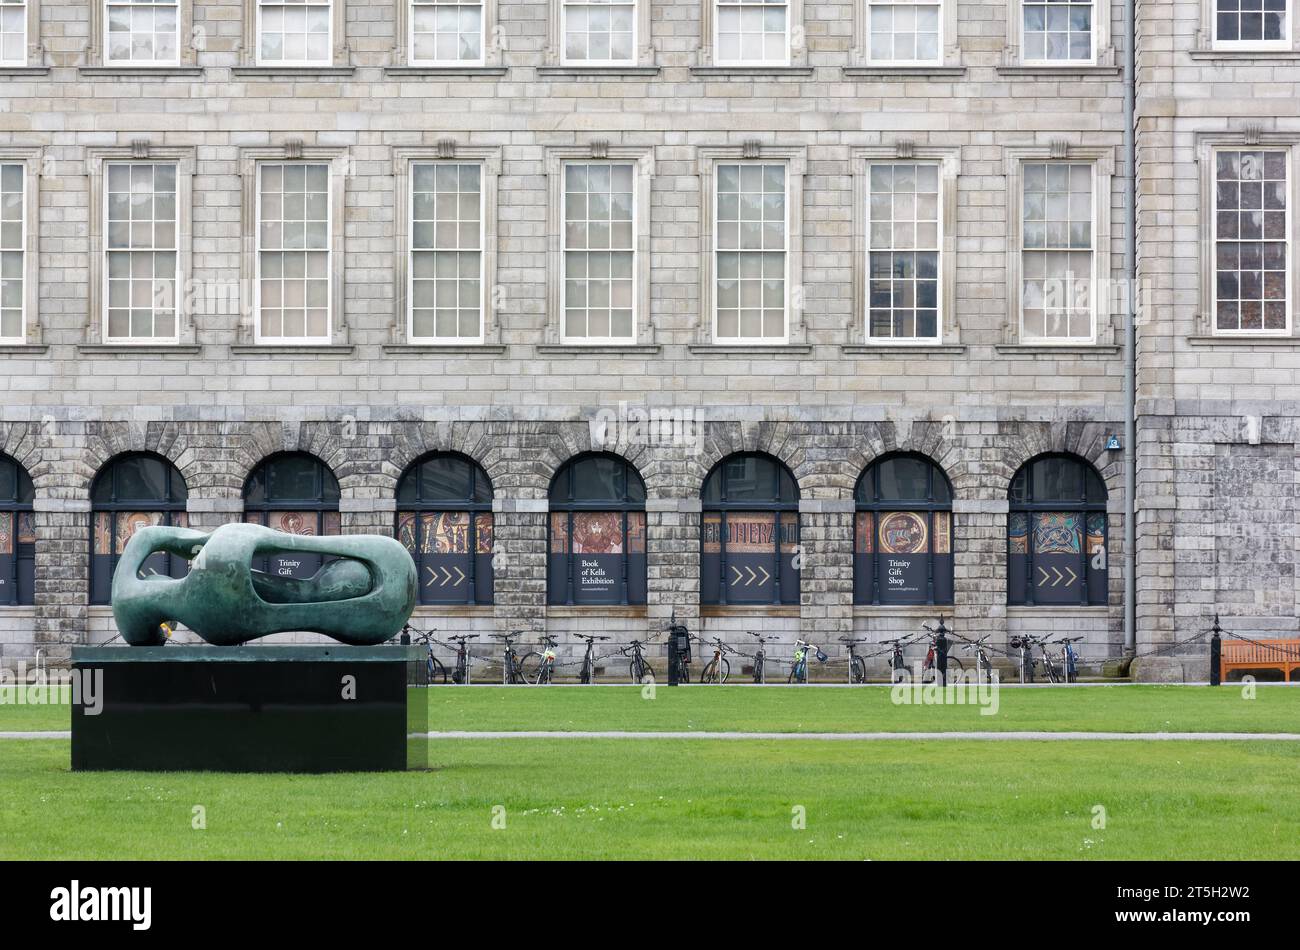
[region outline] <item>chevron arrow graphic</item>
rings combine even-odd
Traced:
[[[1078,575],[1071,569],[1067,567],[1066,570],[1069,576],[1066,584],[1073,585],[1078,579]]]
[[[734,577],[732,582],[732,586],[736,586],[743,577],[738,568],[733,565],[732,564],[731,568],[734,574]]]
[[[458,566],[454,566],[454,569],[457,575],[459,575],[453,586],[460,586],[465,581],[467,576]]]
[[[1040,573],[1041,577],[1039,582],[1039,586],[1045,586],[1050,579],[1050,576],[1043,567],[1039,566],[1038,569]]]
[[[762,575],[761,584],[766,584],[770,579],[772,575],[768,572],[764,568],[760,566],[759,569]]]
[[[430,578],[425,586],[433,586],[433,584],[437,578],[437,572],[430,567],[425,566],[425,571],[429,572]]]

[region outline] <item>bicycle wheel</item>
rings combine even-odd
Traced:
[[[865,662],[862,658],[854,657],[851,661],[851,682],[855,684],[860,684],[865,682],[866,678]]]
[[[518,678],[518,682],[525,684],[536,684],[544,662],[542,654],[535,652],[528,652],[517,662],[515,672]]]
[[[592,680],[592,668],[590,664],[584,662],[580,675],[580,684],[589,684]]]
[[[427,664],[428,682],[432,685],[440,683],[444,685],[448,682],[448,674],[446,668],[440,661],[435,658],[430,657]]]
[[[761,656],[756,658],[753,670],[753,682],[761,685],[764,681],[764,661]]]
[[[710,683],[714,681],[716,676],[717,660],[712,660],[702,669],[699,680],[701,684]]]
[[[720,682],[725,684],[729,678],[730,670],[729,660],[723,658],[721,661],[721,678]]]

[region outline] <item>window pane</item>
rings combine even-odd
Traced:
[[[564,53],[566,60],[594,62],[632,62],[635,58],[633,33],[635,18],[634,3],[601,1],[601,2],[565,3],[564,12],[565,24]]]
[[[412,338],[478,339],[481,335],[482,223],[481,168],[478,164],[422,163],[412,165],[412,251],[411,274]]]
[[[563,198],[565,219],[563,232],[565,337],[586,339],[629,338],[634,337],[635,249],[634,167],[627,163],[572,163],[565,165]]]
[[[1216,330],[1223,331],[1285,332],[1289,324],[1287,296],[1287,199],[1288,157],[1284,151],[1244,150],[1222,150],[1215,154],[1215,296]]]
[[[260,167],[258,214],[260,336],[271,339],[326,339],[329,334],[330,316],[329,281],[329,165],[295,163],[291,164],[265,164]]]
[[[1021,300],[1023,335],[1032,338],[1081,339],[1092,338],[1093,228],[1092,170],[1090,164],[1029,163],[1022,167],[1022,296]]]
[[[755,2],[751,0],[718,0],[716,33],[717,37],[716,58],[718,62],[783,63],[787,61],[787,27],[788,7],[782,2]]]
[[[330,3],[276,2],[259,2],[260,22],[260,57],[263,62],[326,63],[330,60],[329,37],[331,14]]]
[[[483,8],[481,3],[470,0],[412,0],[412,41],[411,59],[413,63],[474,63],[482,60]]]
[[[719,165],[717,169],[715,287],[716,339],[779,339],[785,337],[787,241],[786,206],[786,167],[782,164]]]
[[[1092,8],[1091,0],[1047,0],[1047,2],[1033,2],[1023,4],[1022,58],[1027,61],[1051,60],[1084,61],[1092,59],[1092,40],[1091,36]]]
[[[939,229],[939,167],[932,163],[873,164],[869,170],[868,227],[869,236],[868,333],[872,337],[901,338],[933,338],[938,336],[940,234]]]

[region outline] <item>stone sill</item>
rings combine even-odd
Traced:
[[[809,77],[814,74],[814,67],[810,66],[694,66],[690,68],[691,74],[704,77],[771,78],[777,79],[789,77],[796,78]]]
[[[800,614],[800,607],[791,605],[701,605],[699,615],[703,618],[722,618],[742,616],[760,616],[798,618]]]
[[[1191,59],[1200,61],[1213,60],[1249,61],[1251,65],[1267,65],[1269,61],[1286,62],[1300,60],[1300,51],[1283,49],[1271,50],[1223,49],[1221,50],[1205,49],[1194,49],[1187,52]]]
[[[813,346],[805,344],[782,344],[765,345],[760,344],[750,345],[728,344],[696,344],[687,346],[688,352],[694,355],[731,355],[764,356],[776,358],[784,358],[806,356],[812,354]]]
[[[343,357],[352,355],[356,348],[351,345],[333,345],[327,344],[317,345],[257,344],[237,344],[230,347],[230,355],[235,356],[288,356],[292,357],[309,356],[328,356]]]
[[[282,78],[321,79],[347,78],[353,76],[357,70],[352,66],[240,66],[230,68],[231,76],[237,78]]]
[[[956,79],[964,77],[968,71],[966,66],[923,65],[919,66],[885,66],[851,66],[841,68],[842,77],[853,79],[888,80],[904,81],[918,79]]]
[[[536,75],[540,78],[644,78],[658,76],[662,68],[658,66],[570,66],[541,66],[536,68]]]
[[[936,619],[942,616],[946,624],[951,621],[954,610],[953,605],[927,605],[923,604],[905,605],[888,605],[854,604],[853,609],[853,617],[858,618],[885,617],[914,617]]]
[[[663,348],[657,344],[540,344],[535,346],[535,353],[540,356],[554,356],[579,357],[597,355],[637,355],[650,356],[659,354]]]
[[[165,79],[170,78],[201,78],[205,72],[202,66],[184,66],[168,65],[151,67],[146,66],[123,65],[83,66],[78,67],[78,75],[91,78],[100,77],[120,77]]]
[[[437,619],[447,617],[492,617],[495,609],[489,604],[418,604],[412,615],[412,619]],[[437,633],[436,629],[417,631],[423,633]]]
[[[509,70],[506,66],[389,66],[384,68],[385,76],[396,78],[449,78],[472,77],[500,77],[508,74]]]
[[[42,355],[48,352],[50,346],[43,344],[5,344],[0,346],[0,355],[13,356],[38,355]]]
[[[78,344],[77,353],[85,356],[114,355],[167,356],[193,356],[202,352],[202,346],[195,344],[142,344],[138,345],[126,344]]]
[[[842,354],[848,356],[875,356],[879,357],[909,355],[963,355],[968,347],[962,344],[907,344],[845,344],[840,347]]]
[[[12,78],[27,77],[39,77],[48,75],[52,68],[48,66],[28,66],[14,67],[10,67],[0,67],[0,77],[8,77]]]
[[[1032,617],[1105,616],[1109,614],[1111,608],[1107,605],[1007,605],[1007,616],[1021,618]]]
[[[1068,78],[1107,78],[1120,76],[1122,70],[1120,66],[1090,65],[1069,66],[1065,65],[1005,65],[996,67],[998,75],[1015,77]]]
[[[547,618],[579,618],[595,616],[629,619],[637,619],[644,618],[648,615],[646,605],[547,605],[546,610]]]
[[[1122,349],[1117,345],[1079,344],[999,344],[994,347],[995,352],[1004,355],[1047,356],[1086,356],[1107,357],[1117,355]]]
[[[1258,336],[1236,335],[1194,335],[1186,338],[1188,344],[1192,346],[1232,346],[1288,348],[1295,348],[1300,347],[1300,337],[1288,336],[1270,336],[1262,335]]]
[[[501,355],[509,349],[504,345],[494,344],[413,344],[385,344],[381,348],[386,355],[397,356],[410,356]]]

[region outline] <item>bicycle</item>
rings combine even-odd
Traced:
[[[849,660],[848,681],[851,686],[866,683],[866,671],[865,660],[856,653],[857,644],[865,642],[863,639],[842,637],[838,639],[847,645],[849,652]]]
[[[471,658],[467,642],[478,637],[473,634],[466,635],[454,635],[446,638],[457,646],[453,647],[456,652],[456,664],[451,676],[453,683],[460,685],[470,685],[471,679],[470,669],[471,665]]]
[[[906,662],[901,647],[911,639],[910,635],[906,637],[883,640],[882,643],[892,645],[891,655],[889,663],[891,674],[891,682],[897,683],[907,676],[906,669]]]
[[[963,646],[963,650],[968,653],[974,653],[976,658],[976,668],[977,678],[983,676],[987,682],[991,682],[993,678],[993,672],[991,662],[985,647],[985,642],[991,637],[990,633],[973,641],[969,641]]]
[[[605,641],[611,638],[607,636],[576,634],[579,639],[585,640],[587,644],[580,674],[580,684],[590,684],[594,682],[595,669],[594,664],[594,642],[599,641]]]
[[[807,669],[808,651],[813,650],[818,661],[824,663],[827,659],[827,655],[819,648],[808,642],[801,639],[796,639],[795,645],[794,661],[787,683],[807,684]]]
[[[640,684],[646,682],[654,682],[654,672],[644,657],[642,648],[646,645],[643,641],[631,640],[627,646],[619,651],[630,657],[629,674],[633,683]]]
[[[937,680],[939,675],[937,667],[937,646],[938,632],[927,624],[922,624],[923,628],[929,632],[929,645],[922,669],[921,676],[921,682],[927,682],[927,673],[930,680]],[[947,656],[946,670],[944,676],[945,686],[948,674],[952,674],[954,666],[958,680],[964,673],[964,665],[960,659],[954,656],[949,652]]]
[[[1032,684],[1035,680],[1035,670],[1036,662],[1032,653],[1033,639],[1026,635],[1020,635],[1010,639],[1008,644],[1011,649],[1020,649],[1019,683],[1024,684]]]
[[[529,682],[523,667],[523,661],[535,656],[539,664],[542,657],[533,651],[521,657],[514,645],[514,641],[524,634],[522,630],[515,630],[507,634],[492,634],[494,638],[502,640],[504,648],[503,659],[503,685],[525,685]]]
[[[719,684],[727,682],[730,671],[730,665],[724,654],[729,650],[720,637],[713,637],[713,641],[715,645],[712,659],[706,664],[701,673],[699,682],[703,684],[710,683]]]
[[[1077,682],[1077,665],[1078,655],[1072,646],[1073,642],[1084,640],[1082,636],[1075,637],[1063,638],[1058,641],[1062,646],[1061,659],[1065,682],[1070,683]]]
[[[1042,656],[1044,671],[1049,683],[1055,684],[1061,682],[1061,678],[1060,673],[1053,661],[1048,649],[1048,638],[1042,638],[1037,640]]]
[[[765,644],[767,639],[752,631],[746,631],[747,634],[757,639],[759,645],[757,651],[754,655],[753,674],[753,682],[760,685],[765,684]]]
[[[427,650],[426,665],[427,684],[432,685],[439,681],[445,685],[449,679],[446,667],[434,656],[432,645],[437,642],[431,635],[432,631],[418,631],[408,623],[403,626],[402,633],[411,636],[411,640],[424,644]]]
[[[544,648],[541,653],[531,652],[525,655],[520,664],[525,677],[525,681],[534,685],[550,685],[553,680],[555,666],[557,641],[551,637],[543,634],[542,639]]]

